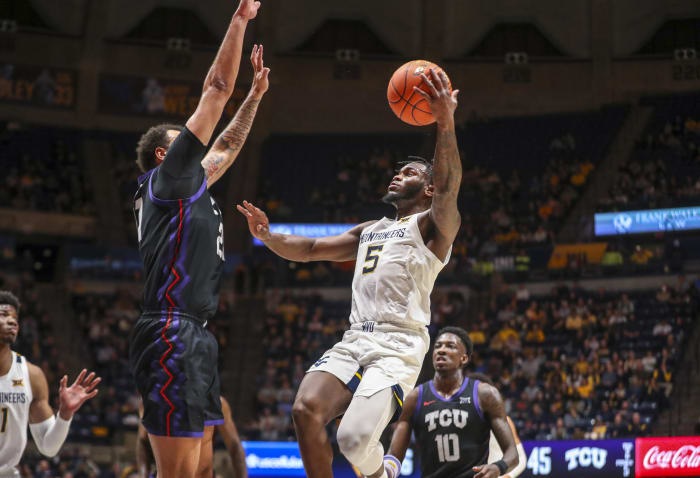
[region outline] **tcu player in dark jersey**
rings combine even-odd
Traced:
[[[513,435],[507,421],[503,401],[496,388],[478,380],[470,380],[463,372],[473,351],[473,345],[466,331],[457,327],[446,327],[439,332],[434,345],[432,360],[435,371],[434,379],[418,386],[406,396],[402,413],[393,435],[388,455],[384,457],[385,468],[389,478],[397,478],[413,430],[421,458],[421,477],[426,478],[497,478],[518,464],[518,455]],[[492,429],[503,452],[503,459],[491,464],[486,464],[489,453],[489,438]]]
[[[220,177],[235,159],[249,132],[259,103],[268,86],[269,69],[263,67],[262,47],[254,47],[251,57],[255,72],[251,91],[231,122],[217,139],[207,154],[206,147],[234,88],[239,67],[245,30],[248,22],[256,16],[261,2],[241,0],[206,78],[200,102],[184,127],[169,125],[156,126],[143,135],[137,149],[139,165],[144,173],[140,178],[134,207],[140,251],[145,271],[142,316],[132,330],[130,341],[130,367],[144,403],[143,425],[147,429],[160,477],[193,477],[198,465],[205,428],[223,423],[217,369],[217,341],[205,327],[218,306],[218,290],[224,258],[223,225],[219,208],[207,189]]]

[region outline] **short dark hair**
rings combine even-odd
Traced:
[[[436,339],[443,335],[448,333],[456,335],[463,342],[467,355],[471,359],[473,352],[473,343],[468,334],[466,330],[460,327],[451,326],[447,326],[439,330],[437,334]]]
[[[140,138],[136,148],[137,157],[136,162],[142,172],[146,172],[157,166],[156,161],[155,151],[157,147],[161,147],[165,148],[169,145],[167,131],[172,130],[183,131],[183,126],[179,125],[163,123],[152,127],[145,133]]]
[[[432,160],[428,160],[419,156],[415,156],[409,155],[407,160],[398,162],[397,165],[399,169],[409,164],[414,163],[418,163],[424,165],[426,169],[426,173],[430,179],[431,185],[433,181],[433,164]]]
[[[9,305],[13,306],[16,310],[18,315],[20,310],[21,305],[19,300],[12,292],[5,290],[0,290],[0,305]]]
[[[473,373],[469,373],[468,377],[471,379],[480,381],[486,383],[490,385],[495,386],[495,385],[491,378],[487,375],[483,373],[477,372],[471,372]]]

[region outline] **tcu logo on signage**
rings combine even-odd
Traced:
[[[467,423],[468,415],[467,411],[455,409],[451,410],[443,409],[442,410],[430,412],[425,415],[425,421],[428,425],[428,431],[432,431],[435,430],[438,424],[442,427],[448,427],[453,424],[457,427],[461,429],[465,427]]]
[[[601,469],[605,466],[607,457],[607,450],[595,447],[578,447],[565,451],[565,459],[567,462],[568,470],[572,470],[578,467],[588,467],[593,466],[597,469]]]

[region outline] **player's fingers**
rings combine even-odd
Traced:
[[[89,384],[93,379],[95,377],[95,373],[94,372],[90,372],[89,376],[88,374],[84,381],[85,384]]]
[[[93,398],[98,394],[99,390],[97,388],[90,393],[86,395],[85,400],[87,400]]]
[[[101,381],[101,379],[102,378],[98,377],[97,378],[86,386],[86,391],[88,392],[98,385]]]
[[[237,205],[237,209],[245,216],[248,217],[252,217],[252,214],[246,209],[240,205]]]
[[[255,59],[257,47],[258,46],[254,44],[252,49],[251,52],[250,59],[255,69]]]
[[[457,89],[452,92],[452,98],[453,100],[457,100],[457,97],[460,91],[460,90]]]
[[[267,79],[269,75],[270,71],[270,68],[265,67],[262,71],[262,77],[263,79]]]
[[[446,74],[442,71],[437,75],[436,75],[439,79],[440,83],[442,86],[443,90],[448,91],[449,91],[449,83]]]
[[[66,388],[68,378],[65,374],[60,381],[60,390],[62,390]]]
[[[87,371],[86,369],[83,369],[80,373],[76,379],[73,384],[74,385],[81,383]]]
[[[431,95],[430,95],[424,91],[420,88],[416,86],[413,87],[415,93],[416,92],[428,100],[431,99]]]
[[[258,63],[258,70],[260,71],[262,70],[264,65],[263,62],[263,47],[261,44],[258,49],[257,61]]]
[[[435,86],[431,80],[423,73],[421,73],[421,77],[423,81],[428,87],[433,96],[437,96],[438,92]]]

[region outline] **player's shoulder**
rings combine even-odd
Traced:
[[[378,220],[372,220],[363,222],[358,224],[348,231],[349,233],[359,237],[364,229],[374,225],[380,221],[382,220],[380,219]]]
[[[501,395],[498,389],[494,386],[484,382],[480,381],[477,385],[477,392],[480,404],[482,409],[488,410],[498,406],[502,406],[503,403]]]

